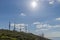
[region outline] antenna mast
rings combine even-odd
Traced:
[[[10,20],[9,22],[9,31],[10,29]]]

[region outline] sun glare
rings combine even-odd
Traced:
[[[37,2],[35,1],[34,0],[31,4],[32,8],[35,8],[37,6]]]

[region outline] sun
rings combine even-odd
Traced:
[[[35,1],[34,0],[31,4],[32,8],[36,8],[37,6],[37,2]]]

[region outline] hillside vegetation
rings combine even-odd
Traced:
[[[0,40],[51,40],[40,36],[35,35],[31,33],[20,32],[14,31],[4,30],[0,30]]]

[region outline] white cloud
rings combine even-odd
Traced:
[[[21,12],[20,16],[26,16],[26,14],[22,13]]]
[[[14,26],[14,23],[9,24],[12,26]]]
[[[28,26],[28,24],[15,24],[15,27],[19,29],[20,27],[23,28],[26,26]],[[14,23],[13,23],[10,25],[14,27]]]
[[[35,22],[32,24],[35,24],[37,30],[38,29],[51,29],[56,28],[60,28],[60,25],[52,25],[45,23],[46,24],[39,22]]]
[[[54,0],[49,0],[49,4],[53,5],[54,4]]]
[[[55,19],[60,21],[60,17],[58,18]]]
[[[37,23],[36,28],[40,29],[48,27],[48,25],[46,24],[38,24]]]
[[[19,27],[24,28],[25,26],[25,24],[15,24],[16,26],[16,28],[21,28]]]
[[[25,29],[26,26],[27,28],[28,24],[15,24],[15,28],[18,29],[18,32],[21,27],[21,31],[25,31],[23,32],[27,31]],[[14,23],[11,23],[11,26],[14,27]]]
[[[59,26],[57,25],[53,25],[47,24],[43,24],[43,27],[45,27],[49,29],[51,28],[55,28]]]
[[[40,24],[40,22],[35,22],[32,24]]]
[[[35,28],[42,28],[43,25],[39,24],[35,26],[37,27]]]

